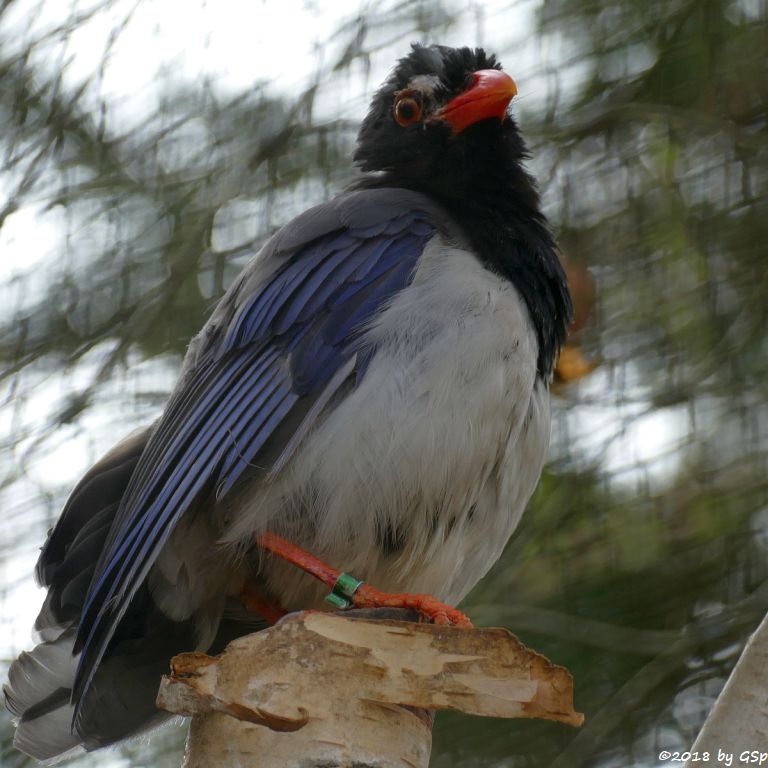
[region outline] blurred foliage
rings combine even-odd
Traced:
[[[100,14],[113,13],[103,64],[143,3],[96,2],[21,38],[17,19],[35,13],[35,3],[0,2],[0,236],[37,229],[57,235],[45,257],[5,270],[0,292],[0,378],[7,387],[1,468],[0,572],[8,595],[29,577],[34,553],[77,475],[52,480],[51,466],[66,459],[82,468],[121,434],[159,413],[186,345],[228,283],[269,233],[313,202],[329,197],[353,176],[350,157],[363,102],[346,94],[353,80],[369,93],[410,39],[489,45],[522,85],[515,61],[534,52],[527,79],[541,90],[517,104],[549,215],[569,262],[587,265],[595,279],[598,305],[593,324],[580,332],[580,344],[601,365],[589,378],[562,391],[556,403],[552,460],[535,500],[501,561],[464,604],[477,623],[509,626],[526,642],[574,672],[577,706],[588,718],[578,733],[555,724],[477,720],[444,713],[436,722],[433,766],[562,768],[657,765],[657,752],[689,746],[749,634],[768,609],[767,323],[768,135],[766,131],[768,16],[765,0],[548,0],[489,4],[426,1],[370,6],[338,22],[338,30],[301,87],[276,95],[268,72],[248,90],[233,92],[212,77],[190,82],[163,76],[133,115],[99,90],[103,68],[79,83],[67,77],[68,40]],[[79,761],[83,765],[173,765],[182,732],[170,728],[145,743]],[[11,747],[8,719],[0,721],[1,765],[29,765]],[[516,22],[535,9],[531,29]]]

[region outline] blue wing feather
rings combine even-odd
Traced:
[[[172,398],[135,471],[93,581],[79,627],[76,648],[82,651],[73,699],[79,705],[121,616],[178,519],[195,502],[217,487],[216,499],[229,491],[302,398],[319,398],[327,383],[359,352],[360,363],[352,378],[359,382],[375,352],[362,348],[360,331],[393,296],[408,284],[420,256],[436,229],[421,211],[399,209],[396,215],[356,227],[349,222],[293,248],[250,296],[237,296],[238,308],[223,334],[202,351],[199,363]]]
[[[349,273],[357,267],[359,258],[364,258],[365,254],[355,254],[355,249],[351,246],[332,254],[297,287],[289,302],[285,303],[274,317],[271,328],[274,334],[281,335],[289,331],[302,313],[307,303],[314,294],[322,293],[322,288],[343,282]]]
[[[179,460],[174,463],[165,460],[157,465],[151,481],[147,483],[137,501],[138,505],[146,501],[159,483],[163,484],[152,513],[134,519],[135,524],[126,532],[103,574],[96,584],[96,589],[102,586],[120,564],[136,563],[135,558],[139,556],[136,547],[146,531],[165,509],[172,508],[173,496],[189,469],[191,457],[208,456],[210,449],[219,444],[220,440],[216,440],[216,430],[235,410],[252,385],[263,379],[265,373],[272,371],[272,365],[278,357],[278,350],[270,350],[259,363],[248,367],[246,357],[238,367],[231,366],[227,372],[228,376],[217,378],[213,387],[191,412],[188,426],[200,422],[209,411],[214,411],[208,418],[207,430],[195,432],[192,428],[180,429],[168,448],[169,454],[176,455]],[[245,374],[237,384],[232,381],[237,373]],[[218,402],[226,396],[223,407],[216,409]],[[181,456],[177,455],[186,443],[186,447]],[[259,390],[252,394],[258,395]]]
[[[239,476],[238,468],[243,469],[249,465],[269,437],[282,416],[284,416],[299,397],[291,389],[290,383],[281,382],[274,387],[269,400],[258,408],[254,408],[248,415],[254,419],[249,423],[244,421],[241,429],[233,438],[234,445],[228,454],[222,467],[221,476],[225,479],[219,489],[219,497],[225,495]]]
[[[382,302],[382,296],[390,296],[397,291],[397,285],[402,285],[407,279],[409,272],[408,265],[400,263],[392,267],[374,281],[368,283],[359,291],[352,296],[340,307],[335,308],[331,313],[324,329],[324,335],[330,344],[335,345],[342,343],[344,339],[355,333],[356,329],[364,326],[366,320],[374,314],[376,309]],[[345,311],[339,311],[342,306]]]

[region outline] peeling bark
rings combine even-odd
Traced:
[[[354,765],[359,768],[427,768],[431,746],[431,709],[452,709],[480,716],[542,718],[579,726],[584,718],[572,709],[572,680],[569,673],[521,644],[511,633],[502,629],[465,629],[391,620],[374,620],[323,613],[292,614],[272,628],[234,641],[219,658],[197,653],[179,655],[172,660],[172,674],[163,678],[157,705],[177,714],[193,715],[184,766],[190,768],[268,765],[272,768],[313,768]]]

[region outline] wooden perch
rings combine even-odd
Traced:
[[[256,766],[287,768],[323,766],[427,767],[431,748],[431,709],[452,709],[476,715],[513,718],[543,718],[579,726],[584,718],[572,709],[572,679],[568,671],[523,646],[511,633],[502,629],[463,629],[392,620],[353,618],[344,615],[312,612],[290,615],[270,629],[235,640],[219,658],[197,653],[182,654],[172,659],[172,674],[162,679],[157,705],[173,713],[193,716],[184,763],[185,768]]]
[[[768,702],[765,695],[768,690],[768,615],[766,615],[757,629],[750,638],[741,656],[719,696],[690,752],[699,755],[708,752],[712,757],[713,762],[718,755],[730,755],[732,761],[736,755],[740,760],[733,765],[752,763],[763,765],[768,756],[765,737],[768,732]],[[684,768],[693,768],[701,762],[692,758],[686,762]]]

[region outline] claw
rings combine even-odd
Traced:
[[[366,584],[362,584],[352,597],[352,602],[356,607],[365,608],[377,607],[408,608],[415,610],[436,624],[472,628],[473,624],[465,614],[452,607],[440,602],[432,596],[423,594],[393,593],[382,592]]]

